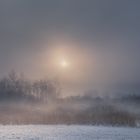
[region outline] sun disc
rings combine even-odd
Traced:
[[[68,62],[64,60],[62,61],[61,61],[60,65],[61,63],[61,67],[65,68],[68,67]]]

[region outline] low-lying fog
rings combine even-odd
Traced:
[[[140,96],[137,94],[123,94],[121,95],[111,94],[112,96],[109,94],[97,94],[97,91],[91,91],[82,95],[68,96],[65,97],[61,96],[61,90],[62,90],[60,86],[59,81],[55,80],[42,80],[30,81],[22,77],[17,76],[13,71],[10,75],[0,80],[0,112],[1,114],[0,119],[0,123],[5,124],[65,124],[90,124],[117,125],[121,125],[138,126],[140,119]]]

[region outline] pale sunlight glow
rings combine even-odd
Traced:
[[[60,63],[61,67],[64,68],[68,67],[69,65],[67,61],[66,60],[62,60]]]

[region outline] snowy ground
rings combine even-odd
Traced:
[[[6,125],[8,126],[2,126],[1,124],[0,129],[0,140],[140,140],[140,128],[120,128],[114,127],[88,126],[84,126],[72,125],[68,126],[62,125],[31,125],[25,126],[27,125],[19,126],[12,126]]]

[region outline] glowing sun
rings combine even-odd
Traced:
[[[69,65],[69,64],[66,60],[62,60],[60,63],[61,67],[64,68],[68,67]]]

